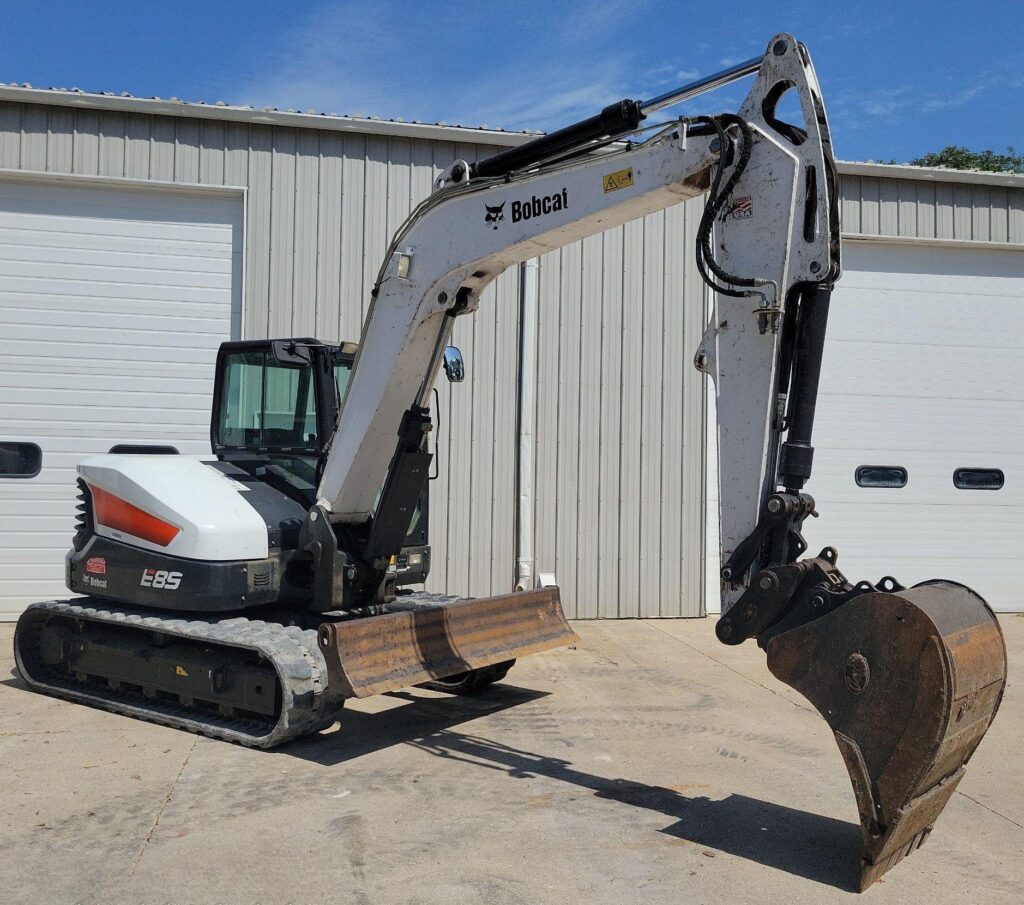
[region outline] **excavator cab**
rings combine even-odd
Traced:
[[[223,342],[217,354],[210,434],[212,450],[218,459],[242,469],[270,485],[308,510],[314,504],[328,442],[350,377],[357,349],[356,343],[328,344],[308,338]],[[409,523],[404,544],[393,556],[390,568],[399,587],[425,582],[430,571],[429,520],[429,485],[425,484]]]

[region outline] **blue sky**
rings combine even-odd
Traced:
[[[858,160],[907,159],[949,144],[1024,150],[1024,3],[920,1],[698,3],[657,0],[558,0],[512,3],[452,0],[440,3],[379,0],[312,2],[143,2],[7,2],[0,26],[0,81],[264,106],[512,128],[551,129],[575,121],[624,96],[643,98],[759,53],[775,31],[791,31],[810,48],[822,85],[839,157]],[[716,112],[736,108],[746,89],[732,86],[685,107],[682,112]]]

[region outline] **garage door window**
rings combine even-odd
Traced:
[[[957,468],[954,473],[954,484],[958,489],[975,490],[1000,490],[1004,484],[1004,474],[1000,469],[988,468]]]
[[[0,478],[32,478],[39,474],[41,469],[42,456],[40,447],[36,443],[20,442],[0,442]]]
[[[857,485],[861,487],[882,488],[900,488],[905,487],[908,481],[908,474],[906,469],[900,466],[885,466],[863,465],[858,467],[855,472],[855,480]]]

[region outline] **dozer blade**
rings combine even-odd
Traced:
[[[348,697],[365,697],[459,674],[542,651],[574,644],[579,640],[564,618],[557,588],[544,589],[476,599],[459,600],[441,605],[419,606],[379,616],[320,625],[318,642],[327,662],[331,685]]]
[[[830,724],[848,769],[860,813],[863,839],[861,891],[924,842],[964,773],[964,767],[985,734],[999,706],[1006,682],[1006,649],[998,621],[983,599],[965,586],[937,580],[894,593],[871,591],[820,618],[775,636],[767,643],[768,665],[775,676],[804,695]]]

